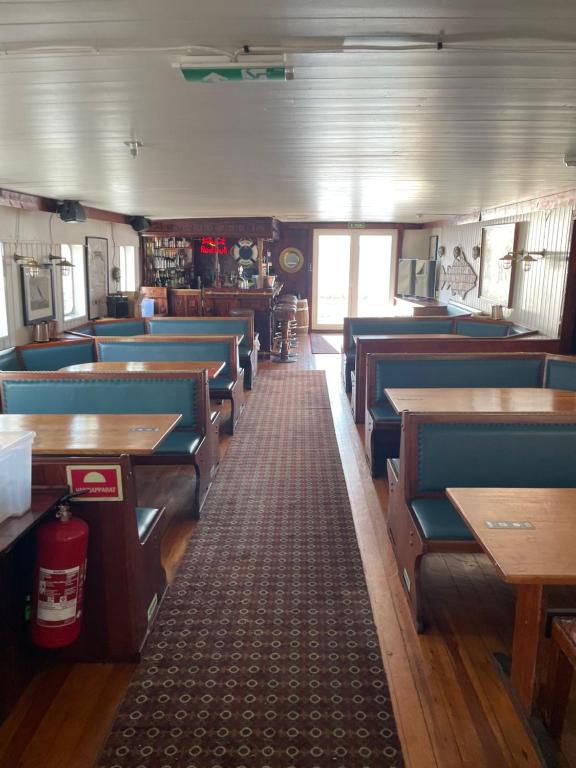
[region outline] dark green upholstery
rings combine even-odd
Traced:
[[[177,426],[191,429],[196,427],[196,415],[197,381],[191,378],[117,379],[84,379],[33,380],[2,380],[2,395],[5,413],[182,413],[182,419]]]
[[[76,364],[91,362],[95,361],[93,341],[89,341],[78,343],[64,343],[57,345],[43,346],[39,344],[33,347],[20,348],[20,354],[25,370],[34,371],[45,371],[58,370],[64,367]]]
[[[427,388],[450,387],[541,387],[541,378],[542,362],[537,359],[519,359],[507,358],[502,360],[485,358],[472,359],[464,357],[460,359],[444,359],[440,358],[434,359],[405,360],[389,358],[376,361],[374,399],[381,399],[384,388],[397,388],[418,387]]]
[[[465,316],[470,314],[470,311],[459,307],[450,303],[448,303],[447,307],[446,305],[447,314],[452,317],[459,316]]]
[[[576,475],[576,424],[532,423],[426,423],[418,426],[417,489],[419,493],[444,492],[447,487],[574,487]]]
[[[395,335],[418,334],[450,334],[453,321],[449,318],[428,319],[422,318],[382,318],[381,322],[367,322],[365,318],[351,318],[349,322],[350,332],[350,344],[347,352],[352,352],[355,348],[353,335]]]
[[[390,461],[392,465],[397,476],[398,478],[400,474],[400,459],[398,458],[391,458]]]
[[[249,329],[249,323],[246,318],[238,317],[228,318],[201,318],[197,319],[179,318],[169,318],[161,320],[149,319],[147,323],[149,334],[154,335],[160,334],[167,335],[228,335],[243,334],[246,339]]]
[[[504,337],[511,334],[509,332],[511,327],[507,324],[500,324],[493,322],[476,322],[464,319],[455,321],[454,333],[460,335],[475,337]]]
[[[230,347],[228,343],[221,341],[199,341],[192,343],[173,341],[160,340],[156,342],[111,342],[104,341],[99,344],[99,350],[100,360],[105,362],[120,361],[148,361],[152,360],[165,361],[225,361],[225,366],[221,374],[229,376],[230,366]]]
[[[138,534],[140,542],[144,541],[153,527],[161,512],[161,510],[157,508],[145,507],[136,507],[135,509],[137,524]]]
[[[545,387],[549,388],[576,391],[576,361],[566,361],[549,358],[547,362]]]
[[[16,371],[21,370],[22,367],[18,358],[15,348],[11,346],[11,348],[4,350],[0,352],[0,371]]]
[[[161,454],[193,454],[199,446],[202,439],[202,436],[192,431],[179,430],[169,434],[156,449],[154,453]]]
[[[222,390],[231,390],[233,387],[235,382],[231,378],[221,375],[220,375],[209,381],[209,391]]]
[[[136,319],[125,320],[125,321],[97,323],[93,323],[93,334],[96,336],[131,336],[144,335],[146,331],[144,320]]]
[[[384,401],[381,401],[369,407],[369,411],[373,418],[377,422],[384,422],[401,423],[401,416],[397,414],[388,400]]]
[[[413,500],[410,505],[426,539],[433,540],[474,540],[473,536],[456,509],[447,499],[434,499],[424,498]]]

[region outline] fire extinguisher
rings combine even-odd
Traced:
[[[53,649],[70,645],[78,638],[81,627],[89,527],[84,520],[72,517],[69,502],[73,495],[68,495],[59,500],[56,512],[56,519],[39,527],[36,540],[37,548],[34,583],[31,630],[33,642],[39,647]]]

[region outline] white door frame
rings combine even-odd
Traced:
[[[349,229],[330,229],[314,228],[313,233],[312,276],[312,306],[311,331],[319,331],[342,330],[343,325],[323,325],[319,327],[317,322],[318,302],[317,298],[318,280],[318,240],[321,235],[350,236],[350,262],[348,308],[348,316],[357,317],[357,303],[359,268],[359,239],[363,236],[381,236],[386,235],[391,236],[391,270],[388,301],[391,305],[394,296],[396,281],[398,229],[378,229],[374,228],[353,230]]]

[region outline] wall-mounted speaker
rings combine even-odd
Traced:
[[[152,222],[148,218],[141,216],[134,216],[129,219],[129,223],[136,232],[144,232],[151,228]]]
[[[80,223],[86,221],[86,213],[80,202],[72,200],[65,200],[58,205],[57,211],[62,221],[70,223]]]

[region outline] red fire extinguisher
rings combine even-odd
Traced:
[[[42,648],[59,648],[71,644],[78,638],[81,627],[89,526],[81,519],[72,517],[69,503],[70,495],[60,500],[56,513],[57,519],[41,526],[37,533],[37,551],[35,571],[31,629],[33,643]]]

